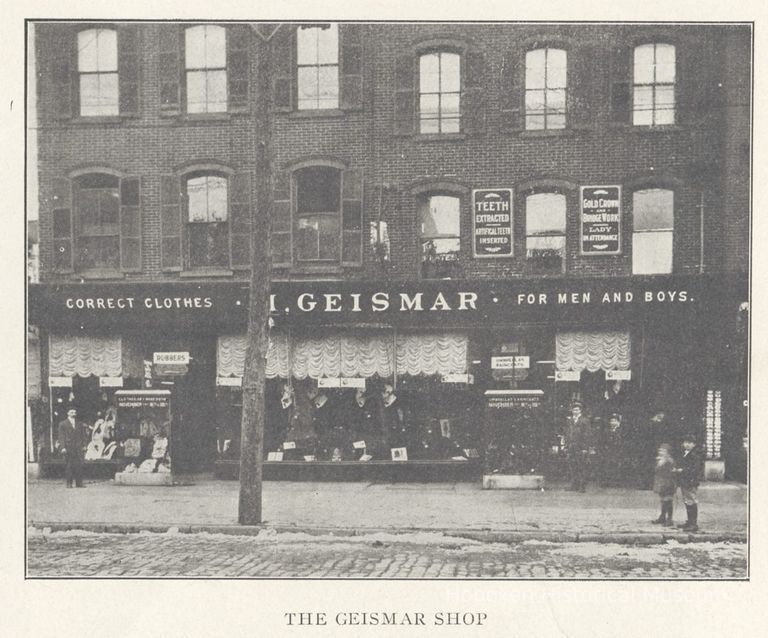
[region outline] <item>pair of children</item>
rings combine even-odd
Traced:
[[[672,526],[673,508],[673,500],[677,487],[680,487],[687,514],[687,522],[678,526],[685,531],[695,532],[699,529],[697,524],[698,514],[698,503],[696,495],[703,464],[703,458],[700,450],[696,444],[696,436],[687,433],[682,440],[683,454],[677,468],[673,458],[670,444],[663,444],[659,447],[656,460],[654,479],[654,490],[659,496],[661,504],[661,515],[652,522],[666,526]]]

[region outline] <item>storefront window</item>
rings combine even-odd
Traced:
[[[664,274],[672,272],[673,262],[673,239],[674,195],[673,191],[664,189],[649,189],[634,192],[633,197],[633,235],[632,258],[633,274]]]
[[[187,28],[185,34],[186,89],[187,111],[193,113],[223,112],[227,110],[226,34],[225,27],[213,25],[201,25]]]
[[[419,205],[419,217],[421,248],[421,272],[422,278],[449,278],[459,276],[460,272],[460,199],[454,196],[436,195],[424,199]]]
[[[526,255],[529,267],[532,271],[542,274],[553,274],[565,272],[565,264],[566,197],[562,194],[556,193],[535,193],[527,196],[525,201],[526,209]]]
[[[296,206],[296,253],[298,261],[340,261],[340,216],[341,194],[341,171],[333,167],[321,166],[312,166],[295,171],[297,201]]]
[[[75,191],[77,214],[76,234],[77,266],[79,270],[92,269],[112,269],[116,270],[120,268],[120,207],[119,178],[110,175],[100,174],[92,174],[78,178],[75,182]]]
[[[297,31],[298,109],[338,109],[339,101],[338,27],[337,23],[307,27],[300,27]]]
[[[195,174],[186,179],[186,199],[188,210],[188,238],[189,262],[191,267],[209,267],[214,266],[225,267],[229,265],[228,227],[228,179],[222,175],[210,174]]]

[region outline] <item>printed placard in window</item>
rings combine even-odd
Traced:
[[[580,190],[580,252],[581,256],[590,255],[621,255],[621,186],[582,186]]]
[[[473,256],[477,258],[500,257],[513,257],[513,216],[512,189],[503,189],[476,189],[472,191],[473,229]]]

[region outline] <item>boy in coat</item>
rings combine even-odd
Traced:
[[[76,419],[77,413],[76,408],[70,408],[65,419],[58,424],[58,439],[60,450],[65,460],[65,479],[67,487],[72,488],[73,479],[77,488],[83,488],[82,473],[82,468],[84,457],[84,450],[87,444],[83,423]]]
[[[590,451],[594,450],[592,440],[592,428],[590,420],[582,414],[583,404],[579,402],[574,402],[571,407],[571,415],[567,419],[564,436],[570,476],[572,491],[586,491],[587,474]]]
[[[682,437],[683,453],[677,464],[678,468],[674,471],[677,475],[677,483],[681,491],[687,514],[687,522],[679,526],[685,531],[695,532],[699,530],[697,524],[698,512],[697,490],[704,465],[703,453],[697,445],[695,435],[688,433]]]

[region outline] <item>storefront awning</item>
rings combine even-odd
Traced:
[[[49,341],[49,376],[54,377],[71,377],[76,376],[87,377],[92,375],[102,377],[118,377],[122,375],[122,341],[120,337],[74,336],[66,336],[51,334]]]
[[[556,366],[557,370],[574,371],[626,370],[630,370],[631,354],[630,336],[628,332],[563,332],[556,335]]]

